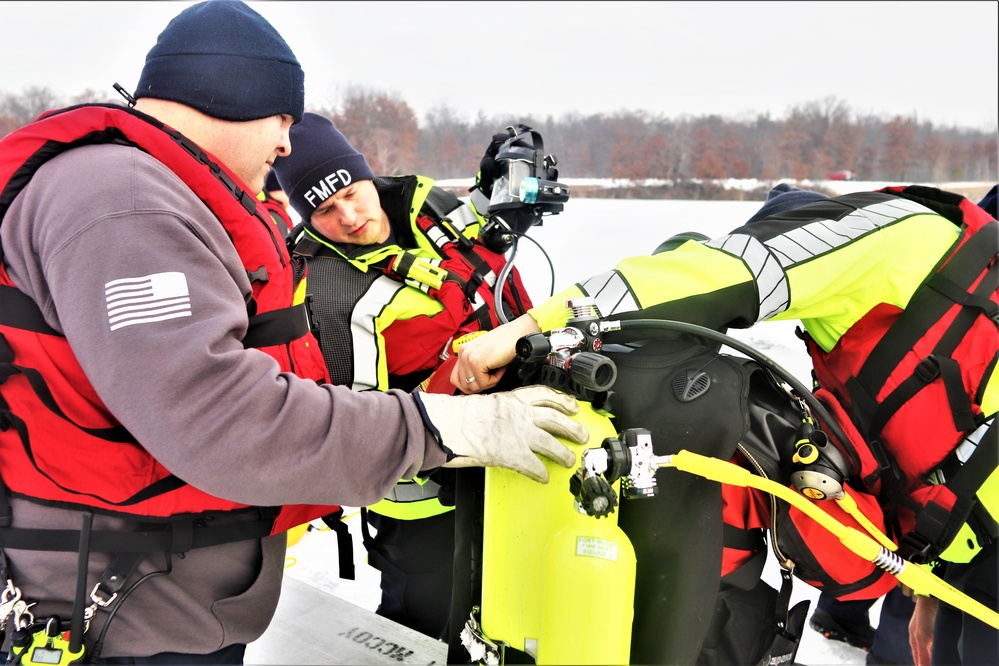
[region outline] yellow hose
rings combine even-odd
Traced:
[[[845,487],[843,488],[844,496],[836,500],[842,509],[854,518],[874,538],[885,548],[894,552],[898,547],[860,511],[855,500]]]
[[[892,574],[902,583],[918,594],[933,596],[999,630],[999,613],[974,600],[930,572],[903,559],[878,543],[875,539],[834,519],[806,498],[787,487],[768,479],[755,475],[733,463],[682,450],[674,455],[661,457],[658,465],[671,467],[715,481],[731,485],[756,488],[780,498],[793,505],[836,536],[844,546],[862,558],[873,563]],[[872,524],[869,528],[878,531]]]

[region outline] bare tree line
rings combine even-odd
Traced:
[[[856,115],[843,101],[833,97],[796,106],[781,120],[766,115],[737,120],[715,115],[667,119],[641,110],[592,115],[568,114],[559,118],[480,116],[469,122],[444,103],[434,108],[420,121],[410,106],[396,95],[368,88],[350,88],[333,107],[309,109],[329,117],[367,158],[376,174],[423,173],[439,179],[472,177],[491,135],[509,125],[522,122],[541,131],[547,151],[557,155],[562,178],[662,179],[675,184],[725,178],[818,180],[837,170],[849,170],[862,180],[912,182],[996,181],[999,146],[996,131],[937,126],[910,116],[886,118]],[[19,94],[0,93],[0,136],[5,135],[48,109],[92,101],[108,102],[108,96],[89,90],[66,100],[46,88],[31,88]]]

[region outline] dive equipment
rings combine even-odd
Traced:
[[[539,132],[526,125],[519,124],[505,128],[511,136],[498,147],[494,160],[500,171],[492,186],[489,202],[484,215],[488,219],[481,232],[482,244],[496,253],[509,253],[509,260],[498,276],[497,284],[505,284],[516,257],[519,237],[524,236],[531,227],[542,224],[542,217],[561,213],[570,195],[568,186],[558,182],[557,158],[553,155],[545,155],[543,140]],[[495,311],[504,324],[508,321],[501,305],[500,289],[495,297]]]
[[[807,436],[799,441],[793,461],[805,467],[821,464],[823,483],[840,486],[836,492],[817,490],[813,479],[793,484],[795,490],[770,479],[759,476],[732,462],[698,454],[684,449],[670,455],[655,456],[640,430],[624,431],[619,438],[606,438],[600,448],[582,452],[583,464],[576,473],[580,478],[571,488],[579,503],[587,500],[577,492],[587,480],[595,475],[602,475],[607,483],[620,479],[622,489],[634,484],[644,487],[656,487],[647,480],[661,467],[672,467],[691,474],[722,483],[759,489],[792,505],[831,533],[850,551],[889,573],[916,593],[936,597],[999,630],[999,614],[948,584],[927,570],[899,556],[891,540],[861,515],[852,496],[841,483],[850,470],[842,454],[826,442],[826,434],[808,427],[804,429]],[[603,332],[630,328],[680,331],[718,341],[745,353],[771,370],[795,389],[798,396],[812,408],[840,441],[846,441],[836,421],[829,417],[823,405],[789,373],[763,354],[733,338],[713,330],[688,323],[662,320],[599,321],[597,328]],[[821,509],[819,504],[809,500],[822,500],[834,497],[841,508],[860,522],[869,535],[843,524]],[[638,492],[628,496],[643,497],[654,494]]]
[[[547,485],[538,484],[521,475],[501,468],[486,468],[482,570],[481,623],[475,623],[474,611],[463,635],[463,643],[472,655],[482,655],[488,663],[501,663],[507,647],[528,653],[540,664],[629,664],[636,560],[632,544],[617,525],[617,515],[607,512],[605,520],[593,517],[562,500],[565,486],[574,472],[544,460],[551,479]],[[579,299],[572,304],[577,316],[544,343],[538,338],[518,346],[524,354],[520,375],[528,383],[542,383],[577,396],[581,411],[575,418],[589,429],[590,441],[584,446],[561,440],[577,453],[616,433],[607,415],[599,410],[605,393],[586,381],[589,377],[606,378],[611,370],[604,361],[596,365],[603,370],[570,373],[573,364],[589,367],[586,360],[600,346],[599,337],[591,334],[596,317],[591,299]]]

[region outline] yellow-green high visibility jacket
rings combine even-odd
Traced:
[[[433,180],[422,175],[374,178],[381,204],[392,226],[392,235],[386,244],[363,246],[333,243],[307,223],[294,232],[289,242],[293,256],[306,261],[308,278],[307,287],[314,327],[332,382],[360,390],[414,389],[439,366],[453,339],[472,331],[493,328],[499,321],[495,314],[494,293],[496,279],[506,259],[476,243],[483,221],[474,208],[433,184]],[[400,482],[387,498],[369,509],[400,520],[428,517],[453,509],[438,502],[435,481],[419,478]],[[509,318],[523,314],[531,304],[515,268],[504,288],[503,301]]]
[[[669,252],[623,259],[613,270],[590,278],[562,291],[528,312],[544,331],[564,327],[569,317],[565,302],[580,296],[593,297],[602,317],[616,319],[654,318],[685,321],[713,328],[728,327],[745,328],[766,320],[799,320],[821,351],[829,354],[846,334],[874,308],[885,305],[904,310],[922,282],[931,274],[958,239],[961,227],[922,203],[890,193],[878,192],[848,195],[814,203],[736,229],[728,235],[708,241],[689,240]],[[996,353],[991,332],[987,350],[978,361],[981,378],[971,402],[978,407],[977,424],[988,423],[999,409],[999,381],[995,377]],[[948,561],[968,562],[981,547],[964,527],[940,557]],[[999,516],[999,474],[994,469],[977,491],[978,501],[994,519]],[[952,452],[962,440],[935,443]],[[992,290],[986,299],[997,300],[994,274]],[[920,471],[927,476],[934,472],[932,463]]]

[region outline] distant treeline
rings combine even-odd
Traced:
[[[888,118],[856,115],[841,99],[829,98],[796,106],[781,120],[763,114],[751,119],[730,119],[719,115],[667,118],[642,111],[621,111],[611,114],[568,114],[558,118],[484,116],[468,121],[444,103],[418,119],[410,106],[396,95],[356,86],[346,92],[334,107],[309,109],[330,117],[357,149],[365,154],[374,171],[381,174],[421,173],[438,179],[473,177],[483,152],[493,134],[511,124],[525,123],[543,134],[546,152],[556,154],[561,178],[667,179],[675,183],[724,178],[819,180],[838,170],[848,170],[860,180],[915,182],[996,181],[999,146],[996,129],[987,130],[937,126],[905,115]],[[108,96],[91,90],[65,100],[46,88],[31,88],[18,95],[0,92],[0,137],[25,124],[47,109],[91,101],[109,101]]]

